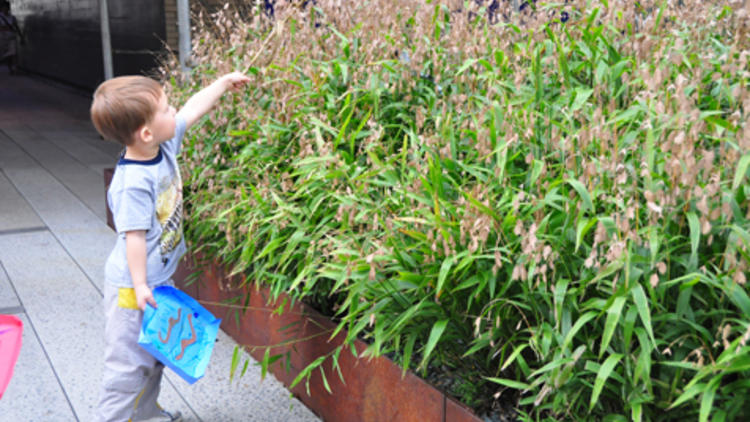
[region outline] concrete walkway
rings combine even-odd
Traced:
[[[104,262],[114,243],[115,234],[106,224],[102,169],[114,166],[120,147],[100,140],[88,118],[89,97],[35,78],[21,76],[11,77],[0,68],[0,313],[16,315],[24,322],[23,345],[13,378],[0,403],[0,422],[39,422],[91,421],[99,394],[103,355],[103,314],[101,303]],[[229,369],[235,342],[221,331],[206,376],[191,386],[168,369],[162,386],[161,403],[167,409],[181,410],[187,421],[318,421],[317,417],[270,375],[261,383],[259,366],[251,364],[245,376],[229,383]]]

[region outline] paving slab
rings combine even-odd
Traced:
[[[62,128],[53,130],[35,128],[37,132],[45,139],[51,142],[64,151],[73,158],[95,171],[106,166],[113,167],[117,160],[119,148],[115,148],[112,152],[108,153],[93,144],[97,143],[105,145],[106,141],[97,139],[96,143],[87,139],[88,134],[86,132],[67,129]]]
[[[4,270],[0,267],[0,313],[8,313],[1,310],[8,309],[20,307],[20,303],[14,291]]]
[[[106,156],[117,157],[124,147],[113,141],[107,141],[101,138],[91,122],[87,119],[84,123],[73,119],[73,121],[55,121],[43,124],[33,123],[34,129],[40,132],[48,132],[65,134],[69,134],[75,136],[77,140],[84,142],[95,149],[103,152]]]
[[[0,137],[0,150],[4,151],[0,159],[0,166],[8,178],[62,245],[100,291],[104,276],[104,264],[115,240],[115,234],[100,217],[96,215],[61,183],[14,143]],[[6,154],[14,159],[5,160]],[[104,207],[103,198],[100,206]]]
[[[104,351],[104,325],[101,295],[93,288],[85,275],[49,231],[0,236],[0,259],[34,327],[79,420],[88,421],[93,419],[93,413],[99,397]],[[160,401],[167,408],[179,408],[189,414],[188,406],[170,385],[164,385]],[[28,265],[44,261],[45,265]],[[45,406],[40,402],[36,406]]]
[[[89,145],[102,151],[107,155],[117,158],[120,155],[124,148],[122,145],[114,141],[103,140],[100,135],[93,128],[90,130],[83,130],[78,132],[80,135],[82,140],[88,143]]]
[[[26,168],[30,166],[36,166],[32,159],[21,149],[16,146],[10,138],[6,135],[4,130],[8,127],[3,125],[0,121],[0,150],[3,152],[0,155],[0,169],[6,170],[11,169],[19,169]]]
[[[0,199],[0,233],[15,230],[44,227],[43,223],[39,218],[31,207],[23,198],[6,176],[0,168]]]
[[[103,221],[106,222],[106,211],[104,205],[104,187],[102,179],[96,171],[90,168],[69,154],[66,148],[61,148],[27,126],[23,128],[9,129],[4,130],[5,134],[19,147],[23,150],[59,181],[94,213]]]
[[[33,327],[28,317],[24,313],[15,315],[23,321],[22,347],[14,369],[14,374],[0,403],[0,420],[10,422],[77,421],[75,415],[37,337]]]
[[[240,362],[234,380],[230,382],[230,369],[236,342],[220,330],[217,339],[205,377],[191,385],[176,376],[171,376],[170,379],[201,418],[205,421],[244,422],[248,421],[277,422],[307,422],[320,421],[317,416],[289,393],[282,383],[269,373],[261,383],[261,368],[248,353],[242,351],[239,356]],[[244,377],[239,377],[243,363],[249,359],[250,363]]]

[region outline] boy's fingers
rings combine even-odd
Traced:
[[[153,297],[145,297],[143,301],[138,303],[138,307],[144,312],[146,308],[149,303],[152,307],[157,308],[157,304]]]
[[[247,82],[248,84],[249,80],[239,80],[241,81],[236,81],[232,82],[232,84],[231,89],[235,91],[236,91],[247,85]]]

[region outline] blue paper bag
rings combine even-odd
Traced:
[[[216,318],[195,300],[185,293],[171,286],[160,286],[153,289],[153,295],[158,307],[146,306],[138,342],[140,346],[191,384],[202,377],[209,362],[221,319]]]

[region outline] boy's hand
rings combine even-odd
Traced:
[[[222,76],[215,80],[212,84],[198,92],[189,99],[178,114],[182,116],[185,120],[187,129],[195,123],[213,107],[222,95],[228,90],[237,91],[246,84],[250,82],[250,78],[239,72],[234,72]]]
[[[240,72],[232,72],[234,73],[227,74],[221,77],[222,81],[224,82],[225,90],[230,90],[236,92],[240,90],[243,86],[250,82],[250,78]]]
[[[147,303],[156,309],[157,304],[153,296],[151,289],[146,285],[139,285],[134,287],[136,297],[137,305],[141,311],[145,311]]]

